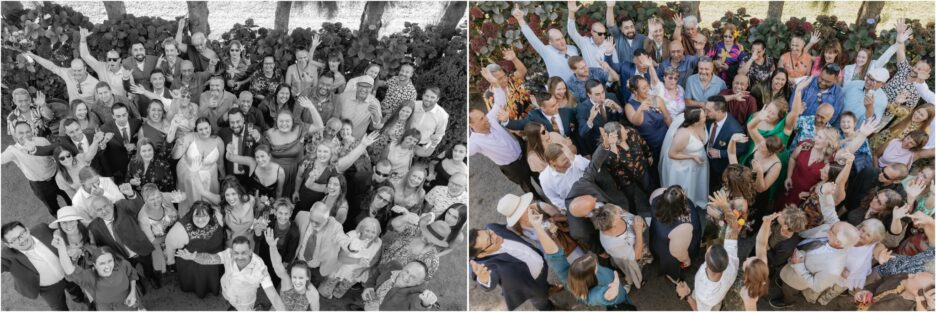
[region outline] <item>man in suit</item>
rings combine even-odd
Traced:
[[[147,55],[144,45],[141,43],[134,43],[130,49],[130,57],[123,60],[122,67],[131,71],[131,75],[135,83],[144,85],[146,88],[151,89],[152,87],[149,80],[150,75],[156,67],[159,58],[151,55]]]
[[[628,86],[628,81],[635,76],[643,76],[649,83],[651,75],[655,74],[652,64],[653,61],[643,48],[637,48],[633,53],[632,62],[611,63],[611,54],[605,53],[605,59],[613,70],[620,76],[620,86],[617,95],[619,102],[626,103],[631,99],[631,92]]]
[[[512,130],[521,130],[530,122],[537,122],[543,125],[548,132],[557,132],[563,136],[571,138],[577,148],[581,148],[578,143],[578,135],[576,129],[576,113],[574,108],[566,107],[559,107],[558,102],[552,101],[547,101],[542,103],[540,107],[529,112],[525,118],[521,120],[512,120],[506,123],[505,128]]]
[[[239,108],[235,107],[226,112],[228,123],[228,127],[223,127],[217,133],[224,143],[227,149],[234,151],[235,155],[242,155],[252,157],[254,149],[258,144],[262,138],[260,131],[255,127],[247,127],[244,112]],[[234,175],[242,185],[248,185],[249,179],[247,166],[236,164],[225,158],[224,161],[225,171]]]
[[[208,86],[208,91],[201,93],[199,102],[198,116],[207,118],[212,127],[212,133],[218,133],[219,127],[227,118],[226,113],[232,108],[237,106],[237,98],[234,94],[224,90],[224,79],[220,76],[214,76],[209,79]]]
[[[102,196],[96,196],[91,200],[91,204],[97,216],[88,226],[88,232],[93,238],[97,246],[108,246],[123,258],[128,260],[135,267],[141,265],[145,277],[151,281],[156,289],[161,288],[161,277],[154,272],[152,259],[151,255],[154,249],[153,244],[146,237],[137,221],[137,217],[144,203],[141,196],[134,194],[126,199],[118,201],[115,203]]]
[[[51,244],[53,234],[47,223],[41,223],[29,230],[19,221],[6,222],[2,227],[2,237],[3,241],[2,256],[2,272],[10,272],[13,278],[14,288],[18,293],[27,298],[34,299],[41,297],[48,305],[48,310],[63,311],[68,311],[65,292],[72,294],[76,302],[85,302],[85,297],[78,286],[66,280],[64,271],[61,267],[55,248]]]
[[[500,285],[509,310],[514,310],[529,299],[537,310],[547,311],[555,308],[549,298],[548,266],[541,252],[532,245],[509,230],[502,224],[488,224],[485,229],[472,229],[469,233],[469,254],[471,269],[471,279],[487,290],[492,290]]]
[[[618,103],[606,98],[607,93],[604,85],[597,81],[591,80],[586,84],[586,88],[588,95],[588,100],[582,102],[577,105],[575,115],[577,119],[577,126],[579,138],[579,154],[586,155],[590,155],[595,152],[601,138],[599,128],[603,127],[608,121],[619,121],[624,119],[624,110]]]
[[[95,101],[90,106],[91,110],[99,116],[102,124],[106,124],[114,121],[113,110],[114,105],[121,104],[127,108],[131,117],[136,118],[140,118],[139,110],[136,104],[126,97],[120,96],[113,93],[109,84],[105,82],[98,82],[95,88]]]
[[[722,185],[722,174],[729,164],[727,151],[729,142],[734,134],[745,134],[745,128],[729,114],[727,104],[723,96],[713,96],[708,99],[704,106],[707,119],[707,130],[709,138],[706,144],[707,155],[709,159],[710,169],[710,188],[714,190],[720,189]],[[736,148],[737,155],[744,155],[747,150],[747,143],[737,143]]]
[[[329,214],[329,207],[322,202],[317,202],[312,205],[310,211],[298,213],[295,219],[302,235],[296,253],[296,259],[307,263],[312,276],[313,282],[318,283],[338,270],[341,266],[339,259],[339,253],[343,246],[347,246],[350,239],[344,232],[341,223]]]
[[[771,306],[778,309],[788,307],[797,293],[802,292],[808,302],[814,302],[823,291],[833,286],[840,279],[846,263],[847,251],[859,241],[860,233],[856,228],[846,222],[836,222],[829,229],[826,237],[813,240],[807,239],[800,243],[789,262],[780,272],[782,295],[769,301]],[[823,194],[819,201],[832,202],[831,191],[830,194]],[[834,217],[834,206],[831,213]]]
[[[131,118],[129,110],[126,106],[120,103],[116,103],[111,108],[114,119],[111,121],[102,125],[100,131],[112,135],[111,139],[107,141],[104,153],[104,175],[113,177],[115,182],[119,183],[127,180],[126,175],[129,162],[135,151],[137,138],[137,134],[141,126],[141,121],[135,118]]]
[[[103,165],[103,153],[99,153],[100,147],[100,142],[103,138],[103,132],[96,132],[92,129],[88,129],[82,130],[80,125],[76,119],[69,117],[63,121],[65,133],[58,141],[62,148],[68,151],[75,157],[80,154],[85,154],[94,152],[94,156],[90,162],[91,167],[97,171],[102,173]],[[54,155],[56,158],[60,155]]]

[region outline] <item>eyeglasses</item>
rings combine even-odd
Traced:
[[[678,76],[674,75],[669,75],[671,76],[665,76],[664,78],[667,80],[678,80]]]
[[[230,52],[234,52],[236,53],[241,51],[241,49],[230,49]]]
[[[384,202],[390,202],[390,196],[381,196],[382,192],[381,194],[378,194],[375,199],[379,199]]]
[[[112,62],[117,62],[121,60],[118,58],[107,58],[107,61]]]
[[[891,177],[890,178],[886,172],[886,168],[881,171],[882,178],[883,177],[887,180],[894,180]]]
[[[606,36],[607,32],[604,32],[592,31],[593,34],[599,36]]]
[[[386,172],[387,173],[383,172],[375,171],[375,175],[380,176],[378,177],[383,177],[385,178],[390,176],[390,173]]]
[[[832,63],[833,64],[828,64],[824,66],[824,69],[827,70],[832,71],[836,71],[836,72],[840,70],[840,68],[838,64]]]
[[[11,244],[16,245],[20,245],[25,244],[26,240],[30,238],[30,236],[29,231],[25,230],[22,233],[9,242]]]
[[[66,154],[61,156],[58,158],[60,161],[65,161],[67,159],[71,159],[72,157],[72,155],[70,154]]]
[[[726,38],[729,39],[734,37],[731,35],[724,35],[723,38]]]
[[[484,252],[491,248],[494,244],[494,240],[493,238],[495,234],[493,231],[489,230],[485,230],[485,231],[488,235],[488,242],[487,246],[479,250],[479,252]]]

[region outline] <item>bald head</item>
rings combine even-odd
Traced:
[[[860,238],[860,233],[856,227],[846,222],[841,221],[833,224],[828,233],[829,243],[830,246],[838,249],[847,249],[855,246]]]
[[[329,210],[328,206],[324,204],[324,202],[320,201],[313,204],[309,212],[310,213],[309,218],[310,223],[308,224],[314,229],[320,229],[327,223],[329,214]]]
[[[591,195],[583,195],[578,197],[577,197],[570,203],[569,207],[569,211],[573,216],[578,217],[584,217],[591,213],[595,207],[597,203],[595,197]]]
[[[566,52],[567,48],[566,42],[563,33],[559,30],[555,28],[550,28],[547,33],[549,40],[549,44],[556,49],[564,53]]]
[[[835,111],[834,107],[828,103],[824,103],[819,106],[816,112],[816,116],[815,120],[817,125],[823,125],[823,127],[826,123],[831,122],[834,115]]]
[[[71,61],[70,66],[70,73],[72,78],[80,82],[85,80],[87,78],[88,74],[85,66],[85,62],[78,58],[76,58]]]

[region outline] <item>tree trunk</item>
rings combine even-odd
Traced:
[[[858,17],[856,23],[860,25],[866,22],[867,19],[874,19],[876,26],[880,21],[880,14],[886,2],[880,1],[862,1],[862,3],[858,13]]]
[[[208,21],[209,12],[206,1],[190,1],[186,2],[188,10],[189,28],[191,33],[201,32],[207,36],[210,32]]]
[[[107,14],[108,20],[115,21],[121,18],[126,13],[126,9],[125,5],[123,1],[103,1],[105,9]]]
[[[781,21],[784,5],[784,1],[771,1],[769,2],[768,13],[768,18],[772,18],[778,21]]]
[[[447,38],[454,34],[460,22],[466,13],[467,3],[466,1],[453,1],[449,2],[446,2],[443,15],[442,16],[438,23],[438,30],[442,33],[444,38]]]
[[[680,1],[679,6],[681,12],[685,15],[691,15],[695,16],[701,22],[700,10],[699,9],[699,1]]]
[[[274,30],[281,30],[285,32],[289,32],[289,20],[292,3],[291,1],[281,1],[277,3],[275,14]]]
[[[367,33],[370,37],[376,37],[382,25],[382,17],[389,2],[387,1],[368,1],[365,6],[364,11],[361,16],[361,23],[359,27],[359,32],[363,34]]]

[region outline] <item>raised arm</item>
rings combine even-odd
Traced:
[[[737,148],[736,146],[738,142],[742,140],[747,140],[743,133],[736,133],[731,136],[728,146],[727,153],[729,164],[738,164],[737,152]]]
[[[536,35],[528,25],[525,19],[525,13],[520,9],[518,4],[515,4],[512,14],[520,25],[521,31],[524,36],[537,53],[541,55],[545,54],[546,50],[546,46]]]
[[[615,1],[606,1],[606,20],[605,24],[609,29],[613,27],[616,27],[615,19],[613,10],[615,6]]]
[[[67,247],[64,240],[59,236],[54,236],[51,242],[52,246],[56,248],[60,264],[65,274],[68,275],[75,273],[76,268],[72,262],[71,258],[68,254]],[[6,261],[6,259],[3,260]]]
[[[187,52],[188,45],[183,43],[184,28],[186,24],[187,18],[188,17],[184,17],[179,20],[176,34],[174,39],[175,39],[178,49],[179,54]]]
[[[905,23],[904,18],[901,17],[897,19],[895,27],[897,31],[896,46],[897,44],[897,59],[898,63],[902,63],[907,61],[906,54],[906,40],[908,40],[912,33],[912,29],[908,28]]]
[[[181,249],[176,252],[176,256],[186,260],[190,260],[202,265],[216,265],[223,264],[223,260],[219,254],[198,252],[193,253],[185,249]]]
[[[756,237],[755,254],[756,258],[760,259],[765,262],[769,264],[767,254],[769,248],[768,244],[772,229],[772,225],[773,221],[777,219],[782,213],[777,212],[763,217],[762,219],[763,221],[761,227],[758,232]]]
[[[810,38],[807,44],[804,48],[803,50],[803,54],[807,54],[811,55],[810,51],[814,45],[818,43],[820,39],[821,34],[819,30],[814,30],[811,34]],[[821,53],[819,56],[822,57]]]
[[[278,239],[274,235],[272,227],[268,227],[264,232],[264,237],[269,247],[270,260],[270,264],[274,270],[275,274],[282,280],[289,280],[289,275],[283,263],[282,258],[277,248],[277,243]]]
[[[805,110],[802,100],[802,91],[811,83],[815,76],[811,76],[797,84],[793,97],[792,106],[785,119],[784,132],[788,134],[792,132],[796,125],[799,117]]]
[[[98,68],[106,68],[105,64],[102,63],[93,57],[90,52],[87,45],[87,38],[91,33],[85,28],[80,28],[79,33],[80,39],[79,48],[80,56],[84,62],[88,64],[91,68],[96,70],[96,72]],[[104,73],[98,73],[99,76]]]
[[[59,76],[64,79],[68,79],[68,69],[66,68],[60,67],[56,65],[47,59],[41,57],[31,52],[26,52],[22,53],[25,55],[33,59],[36,63]]]
[[[361,142],[351,150],[348,154],[341,158],[337,161],[336,168],[338,172],[343,172],[352,166],[357,159],[362,156],[365,151],[366,153],[366,148],[375,142],[380,133],[376,131],[368,134],[361,138]]]

